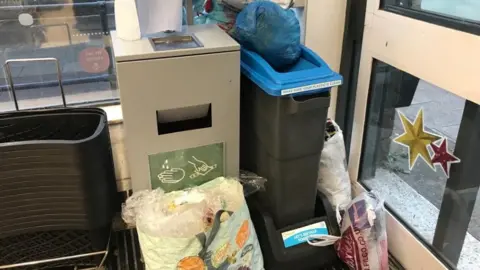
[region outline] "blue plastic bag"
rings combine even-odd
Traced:
[[[300,37],[301,35],[300,24],[293,10],[289,9],[284,9],[276,3],[265,1],[249,3],[237,16],[235,27],[233,35],[242,46],[259,54],[276,70],[281,70],[293,64],[299,59],[301,52],[301,46]]]

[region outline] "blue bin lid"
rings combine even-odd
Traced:
[[[300,59],[296,64],[281,72],[274,70],[261,56],[254,52],[243,48],[241,50],[241,72],[268,94],[272,96],[301,95],[306,95],[329,91],[331,87],[338,86],[343,83],[343,77],[339,74],[331,70],[325,62],[313,51],[302,45],[302,51]]]

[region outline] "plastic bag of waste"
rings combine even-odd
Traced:
[[[220,269],[247,269],[264,270],[263,258],[257,237],[244,196],[243,188],[238,179],[220,177],[194,188],[166,193],[160,190],[135,192],[127,201],[122,210],[122,218],[131,226],[136,224],[143,259],[147,270],[176,270],[199,269],[211,270]]]
[[[342,131],[338,125],[332,120],[328,118],[326,126],[324,147],[321,154],[319,167],[317,187],[320,192],[325,195],[335,210],[338,206],[342,210],[347,207],[351,200],[351,183],[346,164],[346,153],[343,135]]]
[[[337,254],[344,263],[348,265],[351,270],[365,270],[369,269],[384,270],[389,270],[388,259],[388,248],[386,226],[386,212],[384,208],[384,201],[377,196],[374,192],[366,192],[359,195],[349,204],[341,219],[340,214],[337,208],[337,218],[341,226],[341,237],[326,235],[312,235],[308,242],[312,246],[326,246],[334,244]]]
[[[299,59],[301,52],[301,44],[300,37],[301,35],[300,24],[294,11],[290,9],[285,9],[273,2],[265,1],[259,1],[248,4],[237,16],[233,35],[242,46],[259,54],[276,70],[281,70],[293,64]]]

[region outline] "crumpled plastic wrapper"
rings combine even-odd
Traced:
[[[325,141],[320,160],[319,167],[317,187],[320,192],[325,195],[335,211],[337,207],[342,210],[345,209],[351,201],[351,184],[349,175],[347,170],[346,159],[346,152],[344,142],[343,134],[339,126],[334,121],[329,119],[327,123],[325,134]]]
[[[193,237],[199,233],[204,232],[211,226],[212,219],[217,212],[221,210],[225,210],[233,212],[237,211],[245,201],[244,196],[239,196],[239,194],[244,194],[244,187],[239,182],[246,186],[247,194],[251,194],[263,188],[266,179],[257,176],[249,175],[241,180],[232,178],[217,178],[200,186],[184,190],[166,193],[159,189],[149,191],[148,190],[136,192],[122,205],[122,217],[128,226],[140,228],[145,233],[151,236],[158,237],[165,237],[184,238]]]
[[[264,191],[265,189],[265,185],[267,181],[267,179],[256,174],[251,172],[242,170],[241,172],[240,170],[240,179],[239,179],[243,186],[244,190],[244,197],[248,197],[258,192],[259,191]]]

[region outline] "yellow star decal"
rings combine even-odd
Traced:
[[[404,133],[398,137],[394,139],[394,143],[395,142],[405,146],[409,148],[409,168],[411,171],[418,157],[420,157],[433,169],[434,169],[427,147],[432,143],[442,138],[435,134],[429,133],[424,130],[423,116],[423,109],[420,109],[418,113],[414,122],[410,122],[404,114],[400,113],[399,114],[404,129]]]

